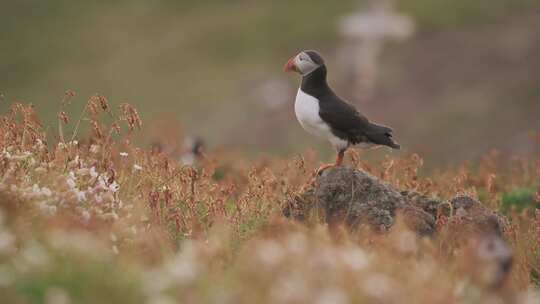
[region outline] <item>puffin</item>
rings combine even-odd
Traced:
[[[303,77],[295,99],[294,108],[296,117],[301,126],[309,133],[318,137],[328,140],[337,153],[335,163],[323,164],[317,170],[317,174],[328,168],[342,165],[345,151],[349,148],[356,145],[366,148],[376,146],[385,146],[395,149],[400,149],[400,145],[393,139],[393,130],[389,127],[372,122],[349,103],[338,96],[327,83],[327,68],[321,55],[316,50],[304,50],[289,59],[283,68],[285,72],[296,72]]]

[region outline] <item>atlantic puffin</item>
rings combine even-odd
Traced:
[[[285,72],[294,71],[302,76],[302,80],[296,96],[294,108],[297,119],[302,127],[310,134],[327,139],[338,153],[334,164],[323,164],[316,172],[320,173],[327,168],[342,165],[345,151],[351,146],[358,145],[362,147],[381,146],[387,146],[394,149],[399,149],[400,145],[392,139],[393,130],[389,127],[377,124],[372,122],[358,111],[350,104],[335,94],[327,82],[327,68],[322,57],[316,50],[304,50],[288,60],[283,68]]]

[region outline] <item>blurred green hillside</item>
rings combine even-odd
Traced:
[[[232,146],[251,153],[293,153],[314,146],[329,154],[326,144],[306,136],[295,121],[292,111],[293,94],[288,105],[281,109],[268,110],[258,102],[257,87],[267,79],[286,79],[294,88],[299,80],[281,73],[281,64],[298,50],[312,48],[321,50],[333,65],[336,50],[342,43],[336,29],[341,17],[356,10],[363,1],[266,1],[244,0],[214,1],[77,1],[58,0],[48,1],[29,0],[4,2],[0,11],[0,91],[6,98],[0,105],[2,112],[15,100],[33,103],[46,118],[45,124],[54,127],[56,111],[65,90],[70,89],[78,93],[70,110],[76,117],[87,98],[96,93],[105,95],[115,104],[128,101],[138,107],[147,126],[167,119],[177,119],[186,132],[203,136],[211,146]],[[493,147],[528,152],[532,151],[527,138],[528,131],[540,131],[540,123],[535,118],[540,111],[540,43],[536,29],[540,24],[540,2],[535,0],[402,0],[397,7],[417,21],[418,31],[414,38],[402,44],[389,44],[383,55],[378,91],[372,101],[358,103],[365,113],[386,124],[394,126],[403,145],[411,150],[425,151],[427,158],[442,161],[475,157]],[[331,67],[330,81],[339,86],[339,69]],[[145,134],[149,142],[154,134]]]

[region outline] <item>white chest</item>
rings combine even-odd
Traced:
[[[305,93],[299,88],[295,101],[295,112],[297,119],[303,128],[308,132],[316,136],[329,140],[334,147],[339,150],[347,147],[348,145],[347,141],[345,141],[333,135],[329,126],[320,118],[319,111],[319,101],[315,98]]]
[[[331,134],[330,129],[326,123],[320,118],[319,113],[319,101],[315,98],[305,93],[299,88],[295,101],[295,113],[298,120],[301,125],[305,130],[314,135],[322,137],[327,137]]]

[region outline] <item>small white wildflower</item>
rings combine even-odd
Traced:
[[[367,255],[362,249],[358,248],[350,248],[352,249],[348,249],[341,252],[341,257],[346,265],[352,269],[353,270],[357,271],[365,269],[369,264],[369,260]]]
[[[40,166],[36,168],[35,167],[34,172],[39,173],[44,173],[48,170],[45,168]]]
[[[74,180],[75,179],[69,178],[66,179],[67,184],[70,189],[74,189],[76,188],[76,184]]]
[[[75,173],[72,171],[71,170],[68,174],[68,177],[66,179],[67,184],[70,189],[74,189],[76,186],[76,180]]]
[[[160,294],[172,284],[170,275],[169,275],[160,269],[153,268],[144,272],[143,277],[144,282],[143,287],[146,294],[156,295]],[[155,303],[150,301],[149,303]]]
[[[39,208],[43,215],[50,216],[56,215],[57,207],[53,205],[51,206],[46,203],[48,202],[42,202],[39,204]]]
[[[141,171],[143,169],[142,166],[138,165],[139,164],[134,164],[133,166],[133,170],[136,171]]]
[[[182,251],[172,260],[166,266],[168,273],[173,280],[181,284],[186,284],[193,281],[197,276],[200,271],[200,266],[197,260],[198,250],[192,242],[186,242]]]
[[[322,291],[319,295],[315,303],[320,304],[344,304],[349,303],[349,301],[347,295],[342,289],[336,287],[334,288],[327,288]]]
[[[100,146],[95,144],[92,144],[90,147],[89,151],[94,154],[97,154],[100,150]]]
[[[199,272],[199,268],[197,263],[195,259],[188,258],[181,256],[177,256],[171,264],[168,270],[172,278],[176,281],[181,284],[186,284],[194,280]]]
[[[41,194],[43,194],[45,196],[50,197],[52,195],[52,191],[48,188],[47,187],[43,187],[42,189],[41,187]]]
[[[282,247],[278,242],[274,241],[264,241],[258,246],[257,251],[257,256],[261,261],[269,266],[274,266],[279,263],[282,259],[284,257],[285,253]]]
[[[75,195],[78,202],[80,203],[86,201],[86,193],[75,188],[73,191]]]
[[[89,173],[92,178],[96,178],[98,175],[94,166],[93,165],[90,169]]]
[[[67,180],[66,178],[66,183],[67,183],[69,188],[71,189],[75,189],[75,187],[76,185],[74,180],[70,178],[68,178]]]
[[[88,186],[86,190],[87,194],[94,194],[95,191],[93,190],[96,190]]]
[[[106,184],[105,178],[102,176],[101,175],[99,179],[98,177],[98,182],[95,188],[98,189],[108,189],[107,185]]]
[[[0,253],[2,252],[6,252],[12,249],[12,246],[15,240],[15,237],[11,233],[6,230],[2,230],[4,231],[0,231]]]
[[[24,152],[20,154],[14,155],[11,157],[11,159],[16,160],[23,160],[32,156],[32,153],[27,151]]]
[[[71,145],[78,145],[78,141],[76,140],[74,140],[68,143]]]
[[[120,152],[119,154],[120,156],[125,158],[128,157],[128,153],[126,152]]]
[[[271,290],[270,294],[272,298],[274,303],[303,303],[307,302],[306,298],[309,293],[304,279],[299,278],[296,276],[288,276],[282,279],[277,280]]]
[[[466,288],[468,283],[466,280],[462,280],[458,281],[454,288],[453,294],[457,297],[463,297],[465,293]]]
[[[90,170],[87,168],[81,168],[77,170],[77,174],[81,176],[85,176],[89,174]]]
[[[388,276],[381,274],[377,273],[373,273],[366,277],[361,286],[365,293],[372,297],[380,300],[392,293],[392,284],[391,280]]]
[[[33,184],[31,191],[34,195],[39,195],[41,194],[41,190],[37,184]]]
[[[183,165],[190,166],[194,164],[196,159],[195,160],[195,155],[191,153],[186,153],[181,157],[180,161]]]
[[[46,202],[42,202],[39,204],[39,208],[42,213],[46,215],[48,215],[48,213],[49,209],[47,204]]]
[[[114,193],[118,191],[120,187],[117,183],[116,181],[112,181],[114,182],[109,185],[109,190],[113,192]]]
[[[48,214],[53,215],[55,215],[57,211],[57,207],[54,205],[52,205],[48,207]]]
[[[46,251],[43,246],[35,241],[30,241],[26,246],[20,253],[21,258],[30,264],[34,266],[43,266],[49,261],[49,257]]]
[[[119,251],[117,246],[115,245],[113,245],[112,248],[113,253],[117,255],[119,254]]]
[[[291,252],[299,254],[304,253],[307,248],[307,240],[305,235],[297,232],[290,235],[287,239],[286,244],[286,248]]]
[[[314,255],[312,263],[317,267],[329,268],[333,268],[336,267],[336,251],[331,248],[323,248],[318,251],[316,255]]]
[[[412,254],[416,253],[418,249],[416,236],[413,232],[409,231],[401,231],[398,236],[398,240],[397,244],[398,250],[402,252],[403,253],[408,253]]]

